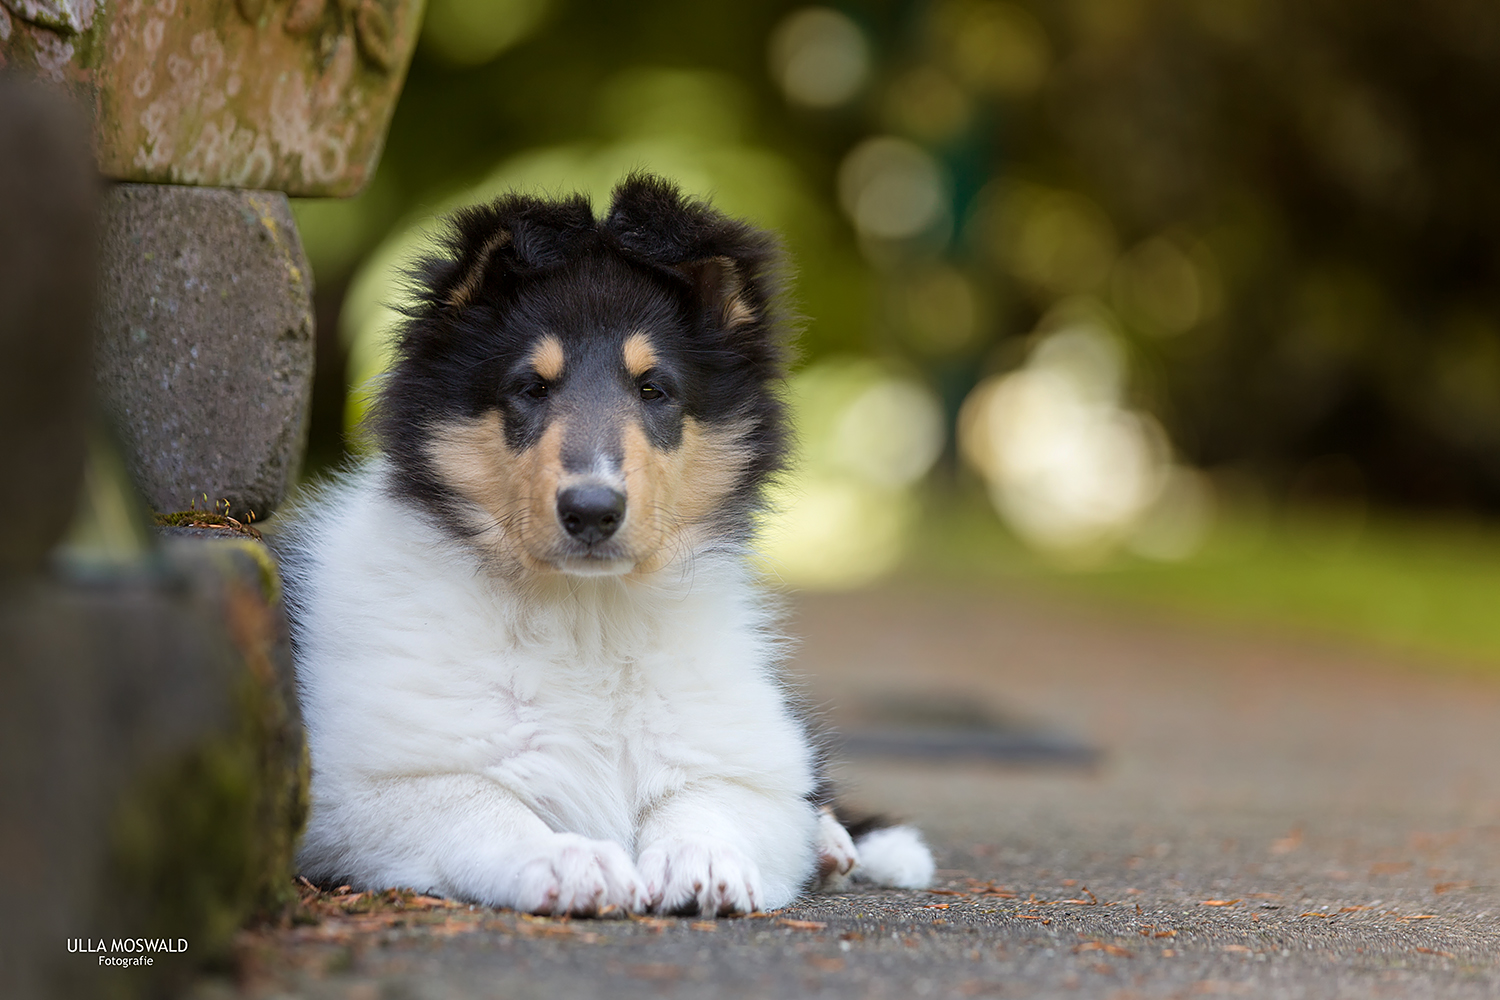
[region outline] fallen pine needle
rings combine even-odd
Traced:
[[[997,886],[993,880],[985,881],[968,878],[969,892],[976,895],[991,895],[1003,898],[1016,898],[1017,894],[1002,886]]]
[[[782,925],[793,929],[811,931],[826,929],[827,925],[825,922],[787,918],[781,918],[776,922]]]
[[[1213,899],[1200,901],[1200,905],[1216,907],[1223,907],[1232,906],[1243,900],[1237,898],[1230,900],[1223,900]]]
[[[539,923],[518,923],[515,930],[524,937],[562,937],[575,938],[584,943],[595,943],[598,939],[598,934],[590,931],[580,931],[570,924],[558,923],[547,924]]]
[[[462,908],[464,904],[451,899],[422,895],[416,895],[407,901],[407,905],[428,908],[440,908],[451,909]]]
[[[1098,941],[1087,941],[1080,944],[1073,949],[1074,953],[1090,951],[1101,951],[1107,954],[1122,957],[1133,957],[1133,952],[1123,947]]]
[[[1423,947],[1417,947],[1415,950],[1420,953],[1429,954],[1451,959],[1455,959],[1457,957],[1455,953]]]
[[[631,914],[630,920],[640,924],[657,933],[660,933],[668,927],[672,925],[672,921],[665,919]]]

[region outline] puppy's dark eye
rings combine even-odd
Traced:
[[[524,395],[533,400],[543,400],[549,397],[550,387],[546,382],[539,380],[535,380],[528,383],[523,387],[522,392]]]
[[[653,382],[647,382],[640,385],[639,391],[640,398],[645,401],[654,401],[661,400],[666,398],[666,393],[659,385]]]

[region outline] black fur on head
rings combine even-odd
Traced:
[[[498,413],[508,449],[521,454],[541,440],[547,419],[532,402],[538,391],[533,359],[540,338],[559,337],[570,359],[615,350],[632,330],[647,330],[660,361],[659,382],[670,387],[670,402],[641,417],[652,445],[668,451],[680,445],[682,421],[707,429],[733,429],[743,455],[734,482],[707,519],[707,537],[744,541],[766,482],[784,464],[789,433],[779,392],[789,349],[783,323],[775,310],[783,260],[774,237],[685,197],[668,181],[638,172],[616,187],[608,214],[597,220],[583,195],[551,200],[514,194],[454,213],[436,247],[410,271],[412,299],[396,343],[396,359],[376,406],[373,426],[394,470],[395,491],[459,533],[479,531],[463,512],[465,496],[432,460],[433,433],[444,426]]]

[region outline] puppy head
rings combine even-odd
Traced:
[[[780,467],[785,449],[784,417],[776,392],[783,369],[783,344],[769,309],[777,254],[771,238],[688,200],[660,179],[636,176],[617,188],[609,216],[597,221],[583,198],[552,202],[514,196],[457,214],[439,254],[423,262],[415,274],[419,297],[398,344],[398,360],[381,399],[376,425],[394,469],[396,490],[511,571],[611,574],[654,571],[708,543],[745,540],[765,479]]]

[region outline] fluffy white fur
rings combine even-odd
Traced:
[[[541,912],[671,911],[696,902],[701,913],[738,912],[784,906],[810,881],[826,831],[808,797],[815,783],[813,752],[774,675],[777,637],[737,554],[707,552],[646,582],[616,577],[531,576],[516,584],[489,572],[474,551],[385,493],[379,463],[332,488],[302,513],[289,541],[288,571],[296,594],[299,681],[313,764],[311,817],[299,860],[309,878],[344,878],[361,887],[410,886],[483,903]]]
[[[935,873],[935,865],[930,851],[916,828],[908,825],[875,830],[860,837],[857,844],[859,863],[853,874],[854,878],[882,885],[904,888],[922,888],[930,885]]]

